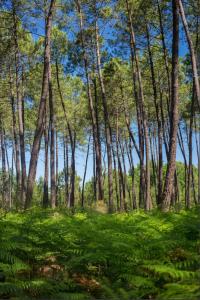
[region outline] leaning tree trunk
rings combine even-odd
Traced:
[[[42,85],[42,89],[40,102],[39,107],[38,116],[34,138],[31,154],[29,170],[28,178],[27,183],[27,188],[25,205],[25,209],[30,207],[33,193],[34,183],[36,175],[36,172],[41,140],[43,132],[43,119],[45,108],[46,101],[48,93],[49,83],[49,78],[48,80],[50,64],[51,44],[50,46],[51,38],[51,33],[53,13],[54,13],[56,0],[51,0],[45,28],[45,39],[44,62],[43,76]]]
[[[171,78],[172,85],[171,89],[172,93],[171,98],[171,103],[170,126],[170,131],[169,152],[169,156],[164,189],[162,199],[162,211],[168,211],[170,207],[171,196],[173,191],[173,185],[176,166],[176,158],[177,138],[179,115],[178,107],[179,103],[178,90],[178,85],[179,53],[179,19],[178,4],[178,0],[172,0],[173,18],[173,33],[172,56],[172,80]]]

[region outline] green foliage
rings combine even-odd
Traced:
[[[73,215],[68,212],[47,210],[45,211],[33,209],[25,213],[9,213],[0,217],[0,268],[5,275],[6,279],[5,283],[0,283],[0,298],[7,297],[15,297],[15,299],[24,299],[48,297],[48,299],[90,299],[94,298],[111,299],[134,299],[138,298],[171,299],[199,299],[200,295],[199,280],[200,275],[199,270],[200,223],[198,209],[188,212],[163,214],[156,212],[149,214],[138,212],[126,214],[103,215],[92,212],[77,212]]]

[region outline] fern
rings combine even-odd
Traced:
[[[33,209],[25,213],[9,213],[0,217],[0,269],[5,274],[6,282],[0,284],[0,298],[4,297],[20,299],[38,298],[79,300],[104,298],[128,300],[140,298],[167,299],[177,298],[198,300],[200,296],[199,282],[200,274],[200,258],[199,249],[200,225],[198,209],[178,214],[173,213],[165,214],[154,212],[147,214],[141,212],[121,214],[106,215],[90,212],[78,212],[73,215],[68,212]]]

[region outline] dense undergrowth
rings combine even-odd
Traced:
[[[25,213],[14,213],[2,214],[0,218],[0,280],[3,281],[5,275],[5,282],[0,283],[0,299],[6,298],[10,299],[30,299],[34,298],[49,299],[156,299],[200,299],[200,214],[198,209],[186,212],[163,214],[156,212],[148,214],[141,212],[126,214],[103,215],[91,212],[77,213],[72,215],[58,211],[44,210],[31,210]]]

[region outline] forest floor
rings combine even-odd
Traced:
[[[110,215],[91,212],[78,212],[72,215],[68,212],[33,209],[24,213],[1,213],[0,220],[0,299],[65,299],[69,300],[88,299],[185,299],[200,299],[200,213],[199,209],[184,212],[163,214],[157,211],[146,214],[142,212],[116,214]]]

